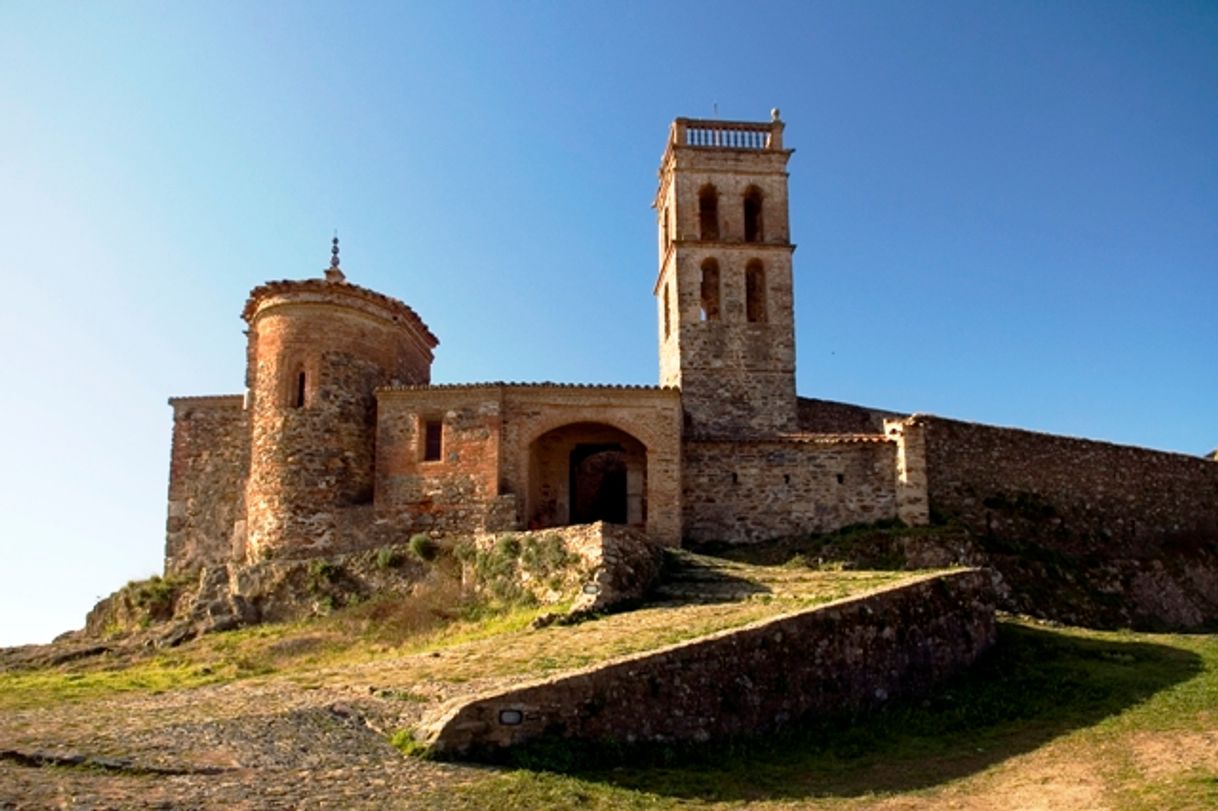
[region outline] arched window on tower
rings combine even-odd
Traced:
[[[718,192],[715,186],[711,184],[707,184],[700,189],[698,194],[700,239],[706,241],[719,240],[718,203]]]
[[[766,296],[765,271],[760,261],[754,259],[749,261],[745,269],[746,297],[746,317],[748,322],[757,323],[766,323]]]
[[[701,306],[701,317],[702,321],[718,320],[720,316],[720,271],[718,261],[713,258],[707,258],[702,262],[701,269],[702,274],[700,294]]]
[[[669,211],[666,206],[663,211],[662,238],[662,248],[664,252],[667,252],[670,242],[670,224]]]
[[[750,186],[745,192],[743,200],[744,226],[744,241],[749,242],[759,242],[763,240],[762,197],[760,190],[754,186]]]
[[[285,364],[285,373],[280,380],[280,403],[282,407],[296,409],[305,407],[308,393],[307,378],[304,364],[298,361]]]

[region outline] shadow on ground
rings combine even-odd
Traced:
[[[1162,645],[1090,639],[1010,622],[1001,624],[998,645],[973,668],[922,702],[897,704],[863,717],[808,721],[773,735],[687,748],[653,746],[622,748],[601,745],[573,748],[569,742],[535,747],[515,754],[516,765],[673,798],[706,801],[743,801],[843,797],[924,789],[970,775],[1073,731],[1096,723],[1202,672],[1202,660],[1194,654]]]

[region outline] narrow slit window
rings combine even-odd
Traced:
[[[701,269],[702,273],[701,286],[701,304],[702,320],[718,320],[720,316],[720,274],[718,262],[713,258],[707,258],[702,264]]]
[[[442,443],[443,426],[441,421],[437,420],[427,420],[425,423],[425,432],[424,455],[423,457],[424,461],[437,461],[441,459],[443,450]]]
[[[663,295],[663,315],[664,335],[665,339],[669,338],[671,330],[670,301],[669,285],[665,285]]]
[[[293,400],[293,407],[298,408],[304,407],[306,394],[306,372],[300,371],[297,376]]]
[[[744,241],[749,242],[759,242],[763,240],[762,219],[762,196],[760,190],[751,186],[745,193],[743,204],[744,222]]]
[[[699,192],[699,216],[700,238],[705,241],[719,240],[718,201],[718,192],[714,185],[705,185]]]
[[[748,322],[757,323],[764,323],[766,319],[766,299],[765,270],[759,261],[751,260],[746,267],[745,279],[746,285],[746,317]]]

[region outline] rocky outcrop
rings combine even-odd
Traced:
[[[377,597],[408,596],[428,577],[449,578],[467,594],[510,602],[569,604],[569,612],[581,616],[639,601],[659,577],[663,551],[638,529],[599,523],[534,532],[484,533],[469,539],[434,540],[422,534],[410,542],[357,553],[302,559],[273,559],[250,564],[232,563],[201,568],[193,575],[176,575],[133,582],[98,603],[89,614],[80,640],[99,639],[134,633],[145,644],[173,646],[201,634],[260,623],[295,621]]]

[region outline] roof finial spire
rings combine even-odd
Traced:
[[[330,266],[325,270],[325,280],[331,282],[341,282],[345,281],[345,276],[340,268],[339,249],[339,241],[336,228],[332,241]]]

